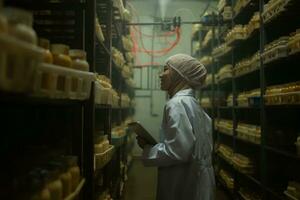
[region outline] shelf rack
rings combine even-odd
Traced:
[[[246,154],[252,151],[257,159],[257,168],[256,177],[246,175],[240,173],[228,164],[217,155],[214,156],[214,165],[218,168],[223,168],[234,171],[235,188],[233,192],[230,196],[234,199],[239,199],[239,190],[240,186],[245,187],[254,188],[261,193],[263,199],[285,199],[284,191],[288,185],[288,181],[296,181],[300,182],[300,177],[297,170],[300,166],[300,155],[297,155],[294,143],[300,131],[299,123],[297,122],[300,112],[299,105],[295,104],[287,105],[265,105],[264,96],[267,87],[282,84],[299,81],[299,69],[296,65],[300,59],[300,54],[294,54],[279,58],[271,62],[264,64],[261,55],[259,58],[259,68],[239,76],[233,76],[232,80],[227,80],[227,82],[216,83],[203,88],[200,92],[200,98],[205,97],[211,97],[212,107],[204,108],[214,120],[222,118],[233,121],[233,136],[224,134],[219,131],[214,131],[215,144],[219,143],[229,145],[234,151],[242,154]],[[275,40],[283,36],[288,36],[299,28],[300,24],[296,22],[300,17],[297,11],[300,5],[298,0],[290,0],[281,13],[266,23],[261,21],[259,29],[255,31],[245,40],[240,40],[231,44],[233,48],[227,53],[214,60],[213,81],[215,78],[215,74],[220,68],[226,64],[231,64],[234,68],[237,63],[243,59],[251,57],[254,53],[259,52],[262,56],[265,51],[265,46]],[[270,0],[248,0],[249,3],[237,13],[233,13],[233,18],[230,23],[219,22],[215,29],[218,29],[220,34],[216,35],[217,42],[212,48],[225,43],[224,38],[227,30],[232,28],[238,24],[244,25],[248,23],[255,12],[263,13],[265,4]],[[240,139],[237,135],[236,129],[239,122],[258,125],[261,127],[261,140],[259,145],[246,140]],[[245,107],[238,106],[237,101],[237,97],[240,92],[249,91],[255,89],[259,89],[261,93],[255,100],[255,104]],[[232,97],[233,106],[227,106],[223,103],[231,93]],[[239,0],[231,0],[229,3],[233,8]],[[197,38],[201,41],[201,37]]]
[[[114,199],[121,199],[120,185],[125,179],[125,171],[120,165],[121,160],[126,166],[127,158],[127,134],[122,143],[116,148],[111,161],[101,169],[94,171],[94,135],[106,134],[111,141],[111,128],[113,124],[119,124],[134,113],[134,108],[113,108],[108,105],[95,105],[94,83],[92,81],[91,93],[88,99],[84,100],[58,99],[52,99],[45,97],[35,97],[25,94],[17,94],[0,91],[0,101],[1,119],[3,123],[3,138],[1,139],[0,152],[7,165],[3,166],[5,172],[10,175],[20,171],[17,161],[28,153],[27,146],[37,146],[33,156],[39,156],[45,154],[49,151],[54,151],[56,155],[77,155],[83,183],[76,192],[80,199],[97,199],[99,194],[106,190],[111,191]],[[115,21],[115,9],[109,0],[102,1],[98,0],[84,1],[78,0],[72,1],[64,0],[56,1],[42,0],[38,2],[31,0],[8,0],[4,2],[4,6],[13,6],[33,11],[34,15],[34,28],[38,36],[49,39],[53,43],[59,43],[68,44],[71,48],[84,49],[87,53],[87,60],[90,66],[90,72],[103,74],[111,79],[119,94],[126,93],[133,99],[135,91],[124,81],[121,72],[114,73],[114,65],[111,53],[111,48],[114,44],[124,52],[121,41],[122,34],[129,34],[122,20]],[[105,42],[98,41],[95,35],[95,17],[100,17],[105,39]],[[4,174],[1,182],[11,183],[13,175],[9,177]],[[99,174],[104,177],[102,186],[98,187]],[[54,22],[46,25],[40,22],[44,20]],[[0,199],[9,199],[9,197],[0,195]],[[24,171],[33,167],[25,165]],[[47,15],[34,11],[46,11]]]

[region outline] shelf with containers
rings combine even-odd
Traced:
[[[111,144],[114,145],[114,153],[110,161],[103,170],[103,173],[104,177],[99,176],[100,183],[102,178],[106,183],[100,190],[97,195],[100,198],[104,195],[100,193],[102,192],[110,193],[110,196],[115,199],[119,199],[122,197],[124,185],[127,178],[127,158],[130,153],[127,148],[128,146],[127,141],[132,134],[127,128],[127,124],[134,113],[133,105],[134,107],[134,95],[132,75],[132,70],[131,68],[133,60],[132,55],[130,57],[130,38],[128,37],[129,29],[124,25],[126,20],[129,20],[128,11],[124,8],[126,1],[120,1],[110,2],[112,1],[103,2],[99,1],[97,4],[97,14],[99,22],[104,34],[104,39],[103,43],[107,49],[109,47],[110,54],[104,52],[96,57],[99,67],[97,72],[102,75],[98,77],[100,89],[105,90],[105,95],[99,95],[96,113],[99,112],[99,121],[107,120],[107,127],[109,127],[109,139]],[[107,119],[103,119],[101,113],[104,109],[109,115]],[[108,25],[103,24],[107,18],[107,14],[110,21]],[[109,38],[105,35],[109,28]],[[104,10],[109,7],[110,12],[108,13]],[[98,131],[105,129],[104,127],[99,127]],[[104,42],[109,41],[109,44]],[[127,36],[125,40],[123,39]],[[105,178],[105,176],[110,178]]]
[[[284,1],[250,1],[241,1],[237,0],[231,2],[233,13],[233,18],[231,22],[231,28],[227,33],[223,32],[221,27],[224,23],[219,23],[219,29],[221,34],[219,38],[218,47],[212,51],[217,61],[215,77],[218,81],[218,72],[222,66],[232,64],[232,79],[228,78],[225,82],[216,81],[215,98],[221,98],[217,105],[210,105],[206,99],[203,102],[217,110],[216,121],[217,143],[230,147],[235,154],[249,157],[255,167],[255,173],[250,176],[239,172],[239,168],[234,168],[233,176],[235,185],[234,192],[235,197],[254,199],[275,199],[296,198],[299,193],[299,178],[297,171],[299,167],[299,126],[297,122],[299,115],[299,71],[296,64],[299,59],[299,34],[297,21],[299,17],[296,11],[299,7],[299,2],[294,0]],[[217,162],[217,168],[224,167],[224,162]],[[227,21],[227,30],[230,26]]]
[[[5,7],[1,12],[1,19],[7,18],[8,24],[1,24],[1,51],[1,75],[0,79],[1,95],[1,119],[3,123],[3,133],[1,141],[1,153],[5,163],[1,176],[7,187],[1,189],[1,199],[26,199],[34,196],[39,199],[47,198],[51,195],[57,195],[61,199],[83,198],[83,192],[88,178],[85,163],[87,156],[83,150],[85,148],[84,135],[88,135],[88,128],[90,124],[82,118],[88,107],[94,75],[89,72],[89,65],[85,60],[84,44],[86,38],[82,35],[84,27],[84,19],[90,20],[88,16],[84,14],[84,10],[88,9],[90,4],[77,1],[51,3],[47,1],[36,3],[29,1],[7,1],[3,3]],[[92,121],[90,116],[85,115],[88,121]],[[87,55],[91,55],[88,50]]]
[[[126,164],[126,159],[114,156],[114,147],[109,144],[111,137],[112,111],[112,106],[107,103],[97,104],[98,99],[101,103],[106,84],[101,85],[98,81],[98,74],[104,74],[110,78],[112,65],[111,52],[112,13],[113,8],[110,1],[104,2],[105,9],[99,9],[100,1],[58,1],[54,3],[46,0],[39,2],[14,0],[4,2],[5,9],[0,12],[1,23],[0,40],[1,69],[0,83],[1,109],[4,134],[1,143],[1,153],[5,163],[1,176],[7,186],[1,189],[1,199],[10,199],[12,194],[16,195],[14,199],[23,199],[33,195],[47,195],[53,193],[53,184],[55,184],[63,198],[68,199],[78,198],[83,199],[96,199],[97,194],[102,192],[109,193],[109,188],[115,188],[112,184],[112,179],[117,175],[121,181],[125,175],[114,173],[111,169],[119,166],[121,158],[123,162],[122,170]],[[132,102],[125,97],[121,104],[121,120],[125,121],[133,113]],[[100,14],[103,19],[99,22],[95,16]],[[95,92],[96,87],[100,88],[100,93]],[[98,180],[99,174],[105,175]],[[26,10],[17,10],[8,6]],[[9,25],[5,22],[4,18],[8,19]],[[118,199],[118,195],[114,195],[114,199]],[[127,151],[121,151],[125,156]],[[133,89],[130,94],[134,96]]]

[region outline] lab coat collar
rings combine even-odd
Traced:
[[[185,90],[181,90],[176,93],[173,97],[182,96],[194,96],[195,94],[194,95],[194,90],[192,89],[183,89]]]

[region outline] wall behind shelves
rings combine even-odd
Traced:
[[[137,86],[142,89],[135,90],[136,110],[135,115],[135,119],[140,121],[145,127],[155,138],[159,139],[159,130],[162,118],[163,110],[164,105],[167,99],[167,96],[165,92],[159,90],[160,81],[157,78],[160,70],[156,69],[151,73],[147,69],[136,69],[134,75]],[[176,1],[170,0],[168,5],[166,6],[165,15],[167,17],[181,16],[181,21],[194,21],[199,20],[200,15],[207,5],[207,2],[191,1]],[[154,57],[154,63],[157,64],[163,65],[165,60],[170,56],[179,53],[191,54],[191,43],[192,25],[183,25],[181,31],[181,38],[177,46],[164,56]],[[137,11],[138,13],[140,22],[153,22],[153,16],[161,16],[160,8],[158,6],[157,1],[134,0],[130,2]],[[145,53],[138,52],[135,65],[138,66],[151,63],[151,56]],[[167,47],[166,40],[155,38],[154,43],[154,49],[157,50]],[[147,26],[140,26],[141,31],[146,34],[152,35],[153,30],[153,26],[149,25]],[[152,39],[148,37],[143,37],[143,42],[146,49],[151,50],[152,44]],[[135,157],[141,155],[141,150],[136,144],[133,152]],[[150,74],[152,74],[153,82],[151,87],[148,83],[148,77],[150,80]],[[171,42],[175,40],[175,36],[174,37],[170,37],[167,39]],[[134,17],[132,22],[137,22],[136,18]],[[156,32],[156,33],[162,34],[165,32]],[[152,101],[152,109],[151,106],[151,99]],[[152,95],[150,94],[152,89]]]

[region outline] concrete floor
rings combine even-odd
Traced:
[[[145,167],[143,166],[140,160],[134,160],[129,171],[128,178],[128,180],[125,185],[125,189],[124,200],[155,200],[156,192],[156,191],[157,169],[152,167],[153,168]],[[216,200],[229,200],[228,196],[220,189],[218,189],[217,192],[217,196]]]
[[[156,192],[156,191],[157,169],[153,167],[144,167],[141,161],[139,160],[134,160],[132,164],[130,170],[129,168],[128,180],[125,185],[125,200],[155,200]]]

